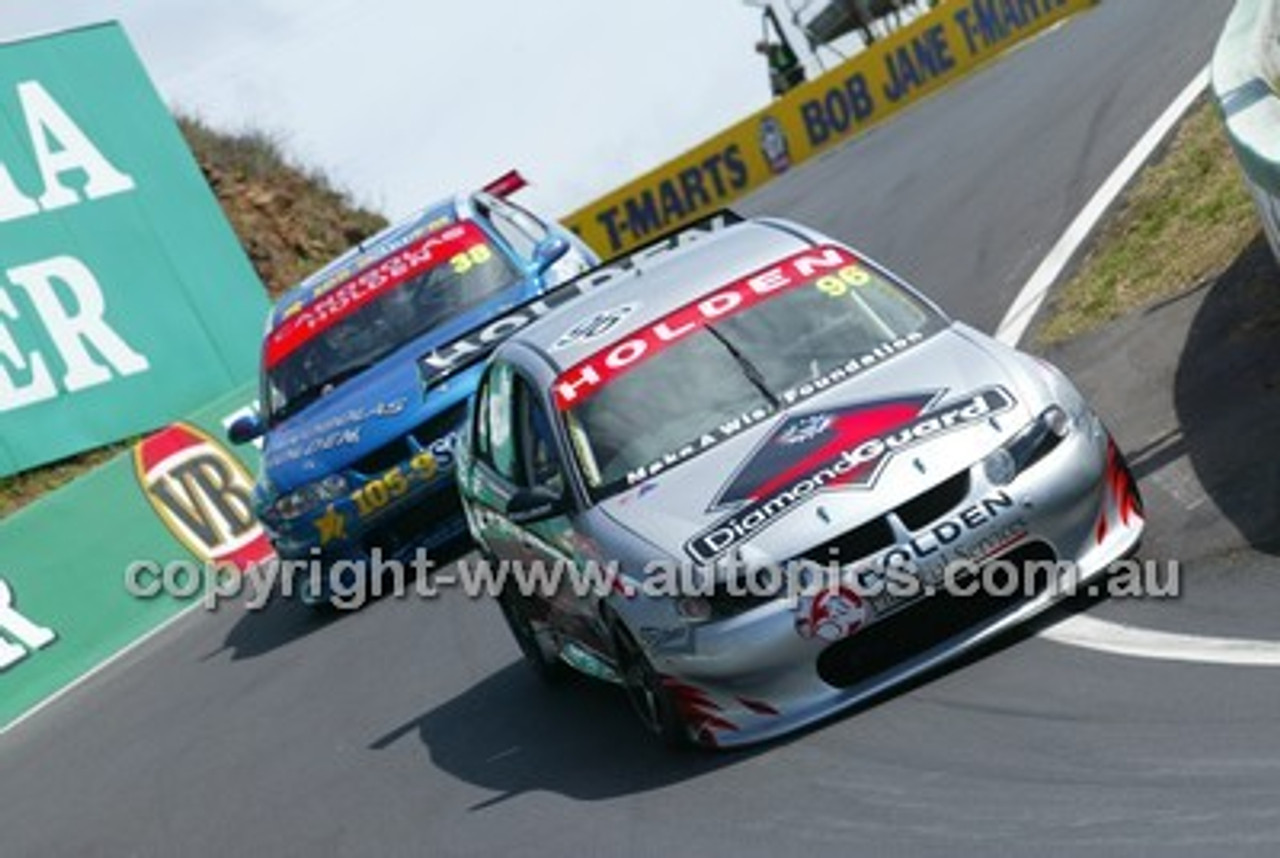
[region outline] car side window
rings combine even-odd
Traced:
[[[474,410],[473,441],[473,447],[477,460],[481,461],[492,466],[492,454],[489,436],[487,403],[490,386],[489,380],[493,373],[491,368],[484,376],[476,394]]]
[[[514,225],[523,231],[535,242],[540,242],[548,237],[549,231],[546,225],[536,216],[512,201],[506,200],[503,204],[503,209]]]
[[[503,212],[494,207],[490,212],[490,220],[494,227],[506,242],[510,245],[517,255],[526,260],[531,260],[538,240],[531,235],[514,222]]]
[[[493,365],[485,381],[486,390],[483,399],[478,400],[477,421],[477,445],[483,459],[500,476],[512,482],[520,482],[520,458],[516,435],[513,431],[513,377],[510,365],[499,363]]]
[[[528,486],[545,488],[557,495],[563,495],[566,486],[563,466],[548,412],[531,387],[524,380],[517,380],[519,391],[517,398],[520,432],[523,437],[524,460],[526,464],[526,478]]]

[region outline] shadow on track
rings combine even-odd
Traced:
[[[265,607],[258,610],[247,610],[228,633],[222,648],[204,657],[204,661],[221,652],[230,650],[234,661],[262,656],[323,629],[346,615],[363,609],[336,608],[331,605],[307,606],[296,596],[284,597],[276,587]],[[456,561],[467,554],[473,548],[468,540],[460,540],[441,547],[431,554],[441,567]],[[396,585],[389,580],[368,599],[369,604],[390,597]],[[404,584],[405,589],[411,589],[414,582],[410,581]]]
[[[309,607],[295,598],[285,598],[276,593],[262,610],[247,610],[229,631],[221,649],[204,656],[201,660],[208,660],[221,652],[230,651],[232,660],[237,661],[262,656],[323,629],[341,618],[343,612]]]
[[[738,750],[666,749],[643,732],[620,688],[573,674],[557,688],[544,686],[521,661],[514,662],[454,698],[374,739],[368,747],[378,753],[415,738],[422,743],[435,767],[467,783],[497,793],[469,809],[480,812],[527,793],[545,791],[582,801],[601,801],[644,792],[707,775],[724,768],[743,763],[843,722],[856,725],[857,716],[1028,640],[1040,628],[1099,602],[1099,598],[1070,598],[1023,627],[1012,630],[943,665],[863,703],[779,739]]]
[[[522,662],[516,662],[496,672],[457,697],[377,738],[369,747],[377,752],[415,736],[426,748],[434,765],[446,773],[499,794],[470,808],[474,811],[484,810],[528,792],[546,791],[585,801],[599,801],[647,791],[700,776],[750,758],[752,752],[669,751],[644,733],[620,688],[574,675],[555,688],[543,686]]]
[[[1280,459],[1273,453],[1280,426],[1280,271],[1261,233],[1212,286],[1191,324],[1176,372],[1174,402],[1187,456],[1206,494],[1254,549],[1280,555]]]

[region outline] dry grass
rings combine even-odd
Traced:
[[[0,483],[0,520],[44,495],[65,485],[85,472],[105,462],[128,447],[131,441],[126,441],[93,450],[53,463],[4,478]]]
[[[179,117],[179,125],[231,224],[270,295],[274,297],[340,253],[387,226],[385,218],[358,205],[349,194],[334,187],[325,175],[294,163],[284,152],[280,143],[269,135],[252,131],[233,135],[214,131],[197,118]]]
[[[1178,295],[1225,270],[1259,233],[1259,223],[1215,108],[1206,98],[1187,116],[1159,161],[1147,167],[1102,226],[1084,262],[1058,295],[1036,338],[1044,345],[1069,339],[1153,301]]]

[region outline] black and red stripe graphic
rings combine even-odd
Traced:
[[[987,421],[1017,405],[1013,396],[1002,387],[989,387],[943,403],[944,391],[924,392],[797,415],[782,421],[729,480],[707,511],[733,509],[729,515],[692,537],[685,545],[686,553],[696,562],[707,562],[753,537],[811,498],[826,491],[846,489],[873,489],[889,461],[898,453],[934,438]]]

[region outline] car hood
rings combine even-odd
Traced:
[[[603,502],[602,512],[665,555],[706,564],[727,551],[739,550],[764,562],[779,562],[876,517],[982,460],[1024,427],[1043,406],[1043,392],[1024,383],[1016,354],[959,325],[950,327],[882,363],[758,423],[746,431]]]

